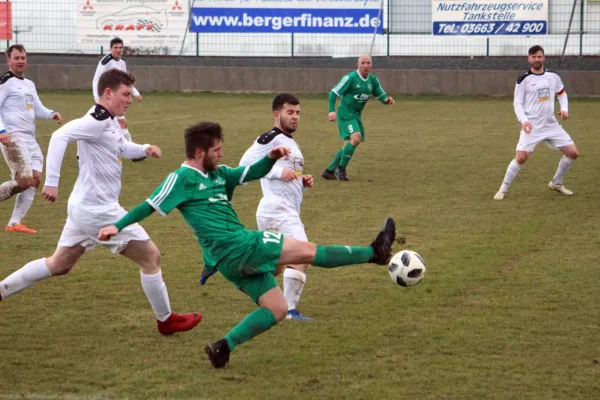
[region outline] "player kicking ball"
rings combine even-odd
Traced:
[[[288,313],[288,305],[274,277],[284,269],[286,265],[305,264],[326,268],[371,262],[382,265],[387,265],[396,233],[395,224],[391,218],[387,219],[382,230],[371,245],[363,247],[353,246],[323,246],[298,240],[280,233],[265,231],[248,231],[240,222],[231,204],[233,193],[237,185],[262,178],[270,172],[278,159],[289,157],[290,149],[280,146],[272,148],[265,157],[251,165],[232,168],[217,164],[222,156],[223,138],[221,127],[218,123],[202,122],[185,129],[185,150],[187,159],[179,169],[170,174],[145,202],[137,206],[115,224],[100,230],[98,238],[106,241],[156,211],[162,215],[166,215],[177,207],[192,228],[203,251],[203,262],[209,270],[216,269],[237,288],[244,292],[259,306],[221,339],[206,346],[205,350],[213,367],[222,368],[228,364],[231,351],[285,319]]]
[[[545,55],[542,47],[537,45],[530,48],[528,52],[528,60],[531,68],[519,77],[516,84],[514,96],[514,109],[518,119],[522,123],[522,127],[515,157],[508,166],[502,185],[494,197],[495,200],[503,200],[511,184],[538,144],[544,142],[552,149],[561,151],[563,155],[560,160],[555,175],[548,185],[550,190],[554,190],[564,195],[570,196],[574,193],[564,186],[563,178],[566,174],[579,154],[578,150],[569,134],[562,128],[554,115],[555,103],[555,96],[558,96],[560,107],[560,115],[562,120],[568,120],[568,98],[561,79],[556,73],[544,68]]]
[[[98,88],[100,93],[99,102],[84,117],[71,121],[52,135],[48,149],[46,181],[42,193],[47,200],[54,202],[58,195],[60,169],[66,148],[70,142],[78,141],[80,156],[78,177],[68,202],[68,216],[56,250],[52,256],[32,261],[0,282],[0,300],[17,293],[44,279],[69,273],[83,254],[100,244],[106,247],[113,253],[119,253],[135,262],[139,265],[142,286],[155,314],[159,332],[164,335],[193,329],[202,319],[201,313],[185,314],[172,313],[166,286],[163,280],[160,264],[160,252],[142,227],[136,224],[125,229],[109,241],[98,242],[98,232],[103,227],[118,220],[127,212],[117,203],[121,188],[122,169],[121,158],[133,158],[145,155],[158,158],[162,155],[158,146],[136,144],[126,140],[114,117],[123,115],[132,101],[131,94],[134,78],[130,74],[113,68],[99,78]]]

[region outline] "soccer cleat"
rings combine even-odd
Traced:
[[[573,195],[573,192],[565,187],[564,185],[558,185],[554,184],[551,180],[551,182],[549,182],[548,186],[550,190],[554,190],[564,195],[569,196]]]
[[[18,225],[10,226],[6,225],[5,231],[8,232],[17,232],[24,233],[33,234],[37,233],[37,231],[33,229],[28,228],[26,225],[22,224],[16,224]]]
[[[218,341],[211,344],[206,345],[204,349],[208,357],[211,364],[214,368],[223,368],[228,364],[230,355],[230,350],[227,343],[226,339],[222,339]]]
[[[204,265],[200,280],[200,285],[204,285],[208,279],[209,278],[217,272],[217,269],[215,268],[210,270],[205,267]]]
[[[337,178],[335,174],[336,173],[331,171],[327,169],[321,175],[324,179],[329,180],[337,180]]]
[[[346,168],[344,167],[339,167],[336,172],[336,175],[339,180],[349,181],[350,180],[346,173]]]
[[[387,265],[391,256],[392,245],[395,239],[396,233],[396,225],[394,221],[390,216],[385,221],[385,222],[383,227],[372,244],[370,245],[373,249],[373,256],[369,262],[381,265]]]
[[[172,313],[166,321],[157,321],[157,326],[160,333],[164,335],[170,335],[177,332],[181,332],[190,330],[200,323],[202,317],[202,313],[180,314]]]
[[[312,321],[313,319],[306,316],[301,313],[296,309],[291,309],[293,310],[289,310],[287,314],[286,319],[290,320],[301,321]]]
[[[505,192],[499,191],[494,195],[494,199],[497,200],[503,200],[505,195]]]

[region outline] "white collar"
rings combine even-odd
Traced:
[[[183,167],[191,169],[197,172],[203,176],[203,177],[208,178],[208,174],[186,163],[183,163],[182,166]]]

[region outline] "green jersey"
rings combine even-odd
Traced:
[[[336,95],[341,97],[341,102],[338,111],[343,114],[348,113],[360,116],[365,106],[371,95],[377,98],[384,104],[388,96],[382,88],[378,79],[375,75],[369,74],[367,78],[363,78],[358,71],[353,71],[342,78],[332,91]],[[329,111],[333,113],[335,104],[335,97],[333,97],[333,103],[329,101]]]
[[[232,195],[236,186],[262,177],[267,174],[275,162],[266,157],[254,165],[235,168],[220,165],[216,170],[205,173],[187,164],[183,164],[181,168],[171,173],[146,201],[158,212],[164,216],[176,208],[181,212],[187,224],[191,226],[198,241],[203,250],[203,257],[205,265],[210,268],[215,267],[221,259],[230,254],[232,250],[230,245],[245,237],[247,231],[240,221],[231,204]]]

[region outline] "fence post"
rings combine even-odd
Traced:
[[[579,55],[580,59],[582,56],[583,48],[583,44],[584,24],[584,17],[585,19],[584,10],[584,4],[585,0],[582,0],[580,6],[580,38]]]
[[[291,57],[294,57],[294,32],[292,32],[291,35]]]
[[[391,56],[390,55],[390,44],[391,24],[391,12],[390,14],[391,6],[391,0],[388,0],[387,9],[387,48],[386,53],[387,51],[387,57]]]
[[[200,56],[199,55],[199,34],[197,31],[196,36],[196,57]]]

